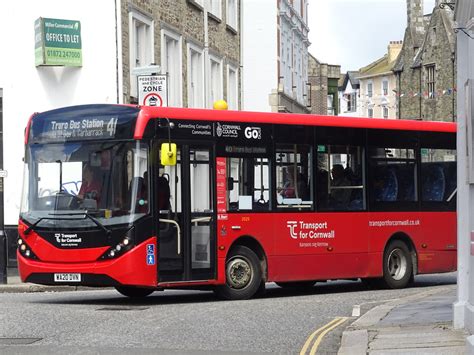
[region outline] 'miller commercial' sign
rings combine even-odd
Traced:
[[[82,52],[81,29],[80,21],[44,18],[39,17],[35,22],[35,66],[82,66]]]

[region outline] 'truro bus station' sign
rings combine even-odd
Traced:
[[[166,75],[138,75],[138,92],[139,96],[138,101],[140,105],[151,106],[155,106],[166,107],[168,103],[167,102],[167,79]]]

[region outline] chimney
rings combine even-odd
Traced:
[[[403,45],[403,41],[390,41],[388,48],[388,59],[389,63],[390,63],[396,60],[398,56],[401,51]]]
[[[420,34],[424,34],[424,27],[423,4],[423,0],[407,0],[407,25],[410,29],[416,33]]]

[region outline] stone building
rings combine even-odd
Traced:
[[[338,115],[339,111],[338,85],[338,81],[340,77],[340,65],[333,65],[322,63],[309,53],[308,70],[308,81],[310,84],[310,99],[308,105],[311,109],[311,114],[328,115]]]
[[[362,117],[391,118],[396,118],[397,99],[396,92],[396,78],[392,70],[394,64],[400,53],[402,46],[402,41],[391,41],[388,47],[387,54],[367,66],[360,69],[358,78],[360,85],[360,112]]]
[[[423,0],[407,0],[407,12],[408,20],[401,53],[393,68],[394,73],[397,77],[397,92],[398,104],[397,117],[403,119],[414,119],[444,121],[456,121],[456,86],[455,37],[453,27],[453,11],[448,7],[440,8],[441,0],[436,0],[436,5],[431,15],[423,16]]]
[[[168,106],[210,108],[216,100],[225,99],[228,103],[230,109],[240,109],[240,48],[241,44],[240,27],[240,5],[238,0],[164,0],[160,1],[144,0],[121,1],[121,51],[123,90],[123,103],[137,102],[137,93],[136,76],[132,74],[134,68],[155,64],[159,66],[161,74],[168,74]]]
[[[244,0],[242,19],[243,19],[243,42],[245,46],[243,53],[243,106],[244,110],[282,112],[309,113],[308,102],[308,49],[310,42],[308,41],[307,8],[309,0]]]

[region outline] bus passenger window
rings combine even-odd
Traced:
[[[311,147],[308,145],[277,145],[275,154],[276,184],[276,199],[278,208],[288,208],[311,209],[313,205],[312,192],[312,158]]]
[[[372,174],[370,194],[374,202],[413,202],[417,201],[417,174],[415,154],[415,150],[410,148],[386,148],[372,147],[370,150],[370,170]]]
[[[363,148],[358,146],[322,145],[318,145],[317,168],[316,187],[318,206],[320,210],[337,211],[359,211],[366,209],[365,195],[364,158]]]
[[[456,173],[456,151],[447,149],[435,149],[421,148],[421,194],[423,202],[436,202],[455,203],[456,185],[457,174]]]
[[[227,175],[227,211],[240,211],[251,210],[256,211],[263,210],[261,211],[269,210],[270,205],[269,200],[269,181],[268,158],[240,158],[232,157],[227,159],[226,173]]]

